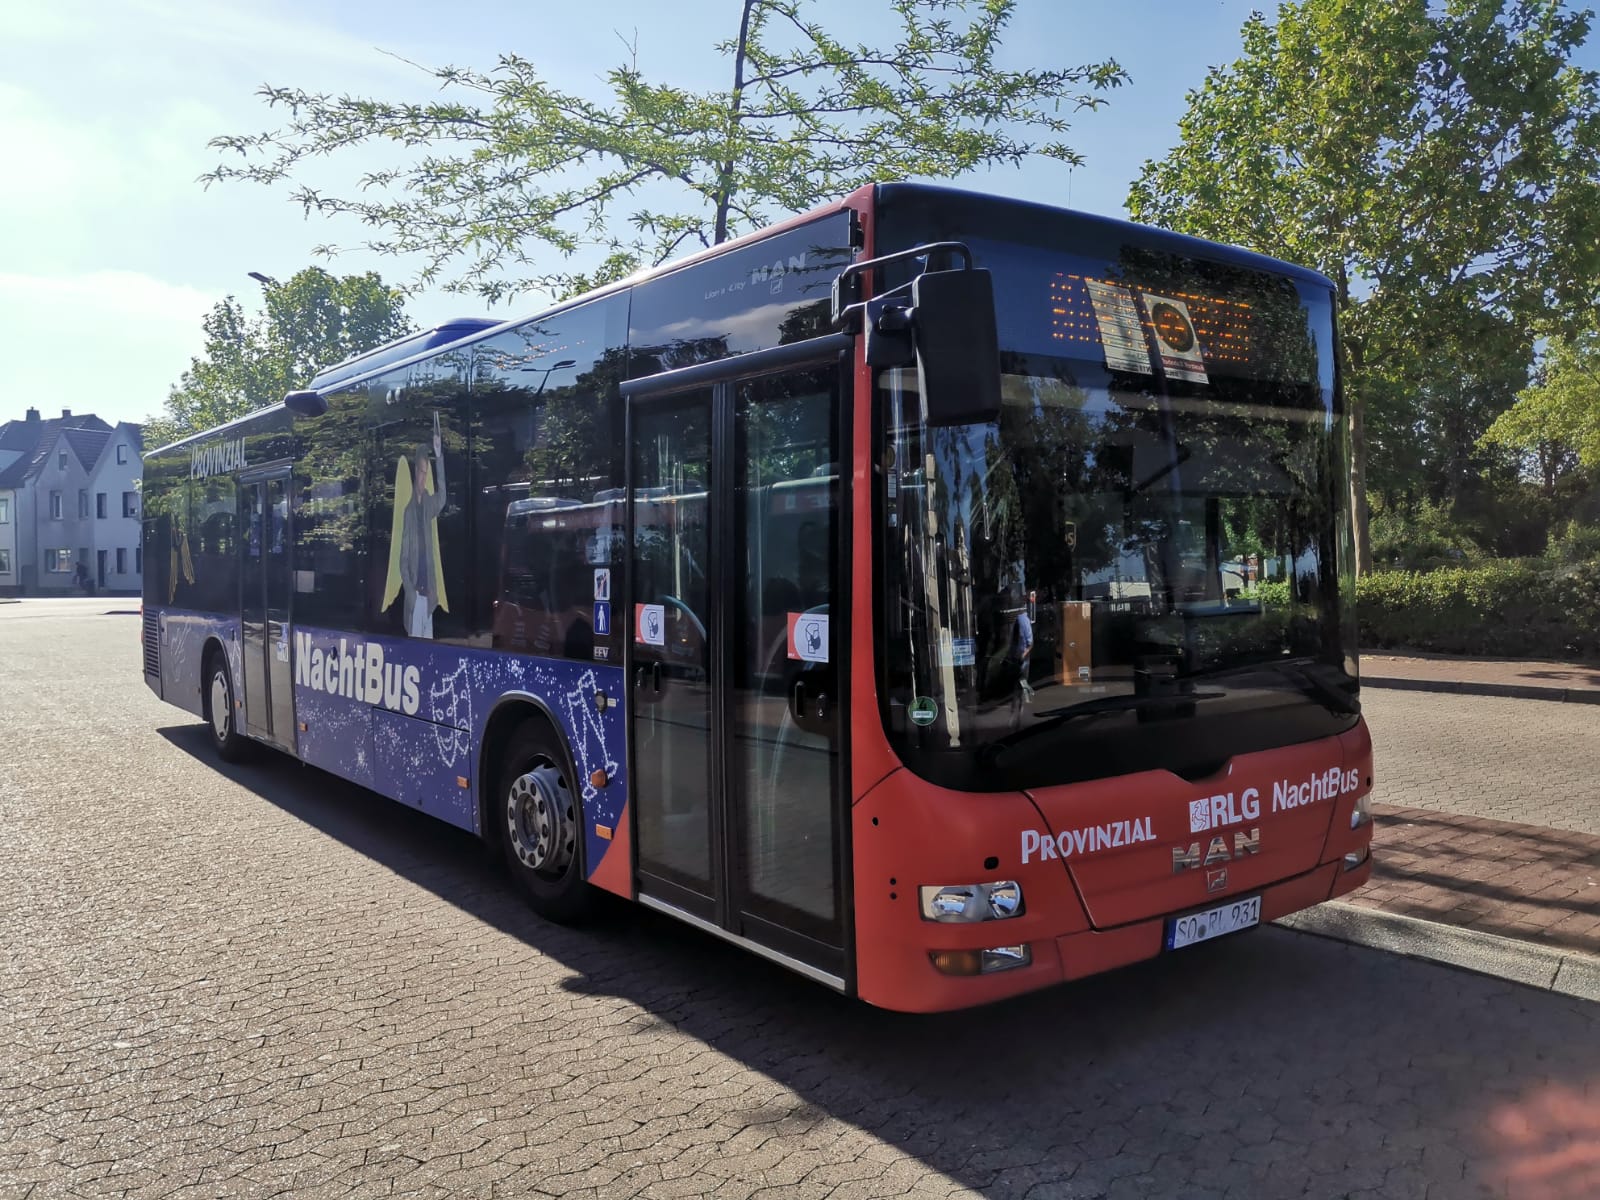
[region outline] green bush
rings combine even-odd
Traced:
[[[1485,550],[1474,530],[1446,505],[1424,500],[1407,507],[1375,508],[1371,518],[1370,530],[1373,561],[1383,567],[1415,570],[1457,565],[1482,558]]]
[[[1363,646],[1408,648],[1491,657],[1600,658],[1600,560],[1561,568],[1523,560],[1500,560],[1424,572],[1379,570],[1358,580],[1358,616]]]
[[[1572,564],[1600,560],[1600,525],[1590,524],[1575,519],[1551,529],[1546,557],[1558,562]]]

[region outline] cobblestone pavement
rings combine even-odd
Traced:
[[[1370,884],[1349,896],[1349,903],[1600,957],[1600,836],[1433,811],[1376,805],[1375,867]]]
[[[1362,704],[1375,745],[1375,797],[1382,803],[1600,835],[1600,706],[1545,701],[1389,690],[1370,688],[1362,691]]]
[[[468,837],[281,758],[219,770],[196,723],[150,697],[138,679],[137,622],[86,605],[61,611],[17,604],[0,609],[0,1196],[792,1196],[1268,1197],[1588,1197],[1600,1194],[1600,1006],[1273,928],[993,1009],[924,1019],[879,1013],[649,914],[624,908],[586,931],[559,930],[530,916]]]

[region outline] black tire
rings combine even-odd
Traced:
[[[251,742],[237,730],[238,706],[235,701],[235,693],[225,654],[214,650],[205,660],[202,690],[203,709],[211,742],[218,756],[225,762],[234,763],[242,761],[248,754]],[[214,710],[220,700],[223,711],[220,721]]]
[[[563,924],[579,922],[592,913],[598,896],[586,879],[582,802],[563,742],[543,720],[530,720],[518,727],[505,745],[488,815],[509,870],[536,913],[549,920]]]

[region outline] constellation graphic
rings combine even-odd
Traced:
[[[563,697],[575,751],[581,760],[582,799],[591,801],[598,791],[589,780],[595,768],[603,768],[608,777],[617,774],[618,765],[608,749],[604,727],[593,699],[599,690],[597,676],[590,669],[580,677],[575,688],[566,692]]]
[[[471,751],[472,699],[468,676],[468,661],[462,658],[455,672],[440,678],[430,689],[429,696],[434,735],[441,757],[447,766],[454,766],[458,760],[468,757]]]

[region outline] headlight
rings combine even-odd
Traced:
[[[979,884],[922,886],[920,890],[921,909],[924,919],[947,923],[964,923],[1005,919],[1021,915],[1024,911],[1023,896],[1019,883],[1014,880]]]
[[[1351,829],[1357,829],[1371,821],[1370,805],[1372,797],[1372,792],[1370,788],[1367,793],[1357,798],[1351,815]]]

